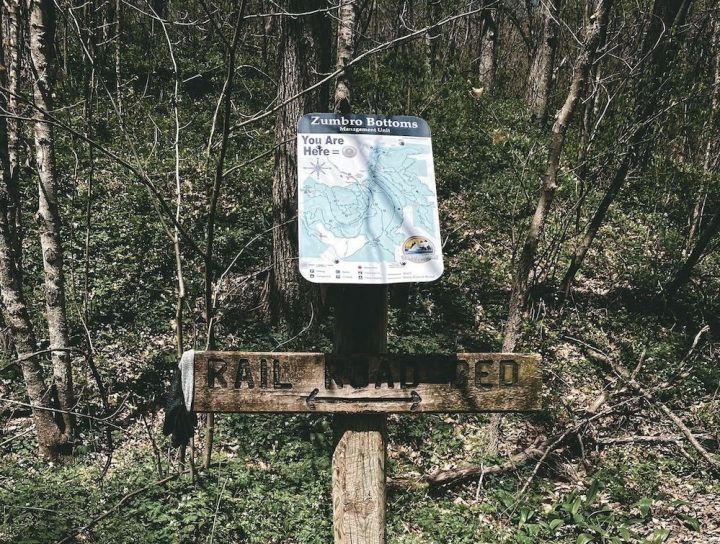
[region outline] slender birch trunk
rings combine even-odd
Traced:
[[[20,92],[21,57],[20,48],[22,43],[21,4],[18,0],[6,0],[8,35],[9,56],[7,84],[9,92],[7,99],[7,108],[11,116],[7,120],[7,130],[9,169],[7,184],[9,200],[8,205],[8,224],[17,271],[22,278],[22,242],[23,238],[22,219],[22,208],[19,173],[21,132],[22,128],[20,119],[22,115],[18,97]],[[5,58],[1,62],[5,66]]]
[[[3,315],[5,322],[10,329],[19,360],[29,399],[32,406],[33,421],[36,428],[39,450],[41,455],[51,459],[57,457],[59,446],[66,440],[53,419],[50,394],[46,387],[43,370],[38,356],[33,354],[37,351],[37,342],[22,291],[13,256],[10,230],[6,219],[8,195],[4,187],[0,192],[0,292],[2,293]]]
[[[0,291],[2,295],[2,311],[5,322],[10,329],[25,382],[35,424],[40,455],[51,459],[57,457],[59,446],[66,440],[67,435],[63,436],[52,416],[51,397],[45,383],[44,374],[37,352],[37,341],[22,290],[14,238],[16,234],[9,218],[17,218],[9,212],[13,203],[11,195],[11,162],[9,154],[8,129],[5,117],[0,116],[0,163],[2,182],[0,189]],[[7,107],[4,93],[0,93],[0,110]],[[17,6],[15,6],[15,28],[19,27],[17,19]],[[5,86],[4,76],[0,75],[0,85]],[[0,19],[0,36],[2,34],[1,17]]]
[[[30,41],[35,104],[37,108],[33,113],[36,160],[39,176],[38,185],[39,195],[38,218],[45,279],[46,310],[51,350],[65,350],[69,347],[64,285],[63,256],[60,230],[61,224],[56,191],[56,177],[53,128],[45,113],[52,111],[52,80],[55,21],[54,4],[52,0],[32,0],[30,15]],[[64,410],[73,410],[74,402],[71,361],[68,351],[53,351],[52,360],[54,383],[59,407]],[[74,429],[74,420],[71,414],[63,413],[64,431],[71,437]]]

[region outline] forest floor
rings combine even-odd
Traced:
[[[210,542],[323,544],[331,540],[330,464],[332,436],[330,418],[319,416],[218,415],[212,469],[176,477],[179,457],[162,434],[162,386],[148,389],[149,377],[160,375],[166,387],[171,371],[172,336],[156,336],[142,352],[127,348],[115,362],[117,384],[126,383],[130,396],[115,390],[112,401],[123,408],[111,418],[114,449],[108,471],[105,423],[91,418],[85,422],[74,457],[50,466],[33,459],[34,439],[30,417],[11,417],[3,427],[0,464],[0,542],[15,543],[71,542],[124,543]],[[390,416],[389,421],[389,457],[388,543],[421,544],[568,542],[720,543],[720,480],[685,443],[602,445],[602,437],[677,436],[677,430],[649,407],[640,406],[588,431],[553,451],[532,478],[535,461],[499,474],[443,487],[392,485],[396,482],[421,480],[423,475],[473,464],[493,466],[526,447],[540,434],[553,427],[547,417],[557,418],[555,425],[568,425],[602,388],[598,374],[572,343],[560,343],[545,360],[546,388],[562,384],[562,391],[546,390],[546,404],[553,414],[503,416],[498,453],[487,454],[487,415]],[[718,399],[691,407],[697,422],[718,411]],[[518,492],[530,477],[531,482],[525,495]],[[195,444],[202,445],[202,423]]]

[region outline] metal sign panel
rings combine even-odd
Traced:
[[[541,387],[540,356],[532,354],[496,353],[464,353],[453,355],[327,355],[315,353],[199,352],[195,354],[192,411],[204,412],[316,412],[320,413],[355,412],[393,413],[406,412],[482,412],[535,411],[541,409]]]
[[[372,284],[431,281],[437,279],[444,272],[430,129],[426,122],[416,116],[348,115],[315,113],[306,115],[299,120],[297,138],[299,245],[299,265],[302,276],[315,283]]]

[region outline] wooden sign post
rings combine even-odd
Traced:
[[[443,273],[442,248],[434,173],[430,127],[419,117],[369,114],[354,115],[345,110],[343,114],[311,113],[299,119],[297,132],[299,271],[310,282],[335,285],[335,355],[359,353],[376,355],[386,352],[387,334],[387,283],[433,281]],[[333,504],[335,542],[384,543],[386,419],[382,409],[375,415],[338,415],[334,419],[336,446],[333,458]],[[356,361],[363,372],[367,372],[366,363]],[[343,109],[350,109],[346,91]],[[394,406],[407,405],[406,401],[394,401]]]
[[[336,544],[365,543],[385,544],[387,419],[385,413],[364,415],[351,414],[334,416],[333,425],[335,447],[332,458],[332,492],[334,540]],[[387,351],[387,285],[338,285],[335,289],[335,325],[334,354],[341,355],[357,353],[380,354]]]
[[[382,322],[369,317],[384,308],[384,299],[372,291],[385,290],[376,286],[351,286],[346,296],[357,297],[353,312],[340,310],[340,325],[345,318],[358,325],[338,333],[336,352],[332,354],[313,353],[197,352],[194,357],[191,402],[191,409],[198,412],[335,413],[335,449],[332,462],[332,489],[335,543],[385,543],[386,413],[479,412],[535,411],[540,409],[541,399],[540,357],[536,355],[493,353],[463,353],[452,355],[408,355],[367,352],[385,350]]]

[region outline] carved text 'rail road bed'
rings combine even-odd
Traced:
[[[323,413],[476,412],[536,411],[541,408],[541,385],[540,356],[535,354],[493,353],[462,353],[454,355],[333,355],[317,353],[264,353],[215,351],[195,353],[193,410],[200,412],[311,412]]]

